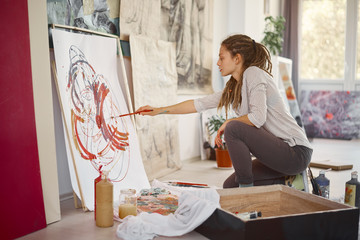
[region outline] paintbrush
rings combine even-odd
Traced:
[[[310,179],[311,185],[312,183],[313,190],[313,194],[318,195],[322,196],[321,195],[321,191],[313,176],[312,172],[310,168],[311,167],[308,167],[308,171]]]
[[[171,181],[167,183],[173,186],[191,187],[207,188],[208,188],[210,187],[206,184],[195,183],[185,182],[174,182]]]
[[[150,112],[154,110],[151,109],[147,109],[149,110],[144,110],[136,112],[125,114],[124,114],[117,116],[111,118],[119,117],[123,117],[132,115],[139,114],[143,112]]]

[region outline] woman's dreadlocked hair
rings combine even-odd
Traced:
[[[247,68],[251,66],[255,66],[260,68],[272,76],[271,72],[272,66],[270,54],[266,47],[260,43],[257,43],[249,37],[245,35],[237,34],[239,35],[233,35],[227,38],[222,42],[221,46],[225,47],[230,53],[233,58],[236,54],[240,54],[243,60],[243,71],[240,76],[240,80],[236,81],[232,76],[227,83],[221,97],[218,107],[218,109],[224,107],[227,116],[230,105],[232,105],[233,109],[237,109],[240,105],[242,100],[241,91],[243,80],[243,73]]]

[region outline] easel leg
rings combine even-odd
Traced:
[[[73,193],[74,205],[76,209],[83,207],[79,204],[78,200],[79,201],[77,196],[73,190]]]

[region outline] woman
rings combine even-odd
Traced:
[[[150,110],[154,111],[140,113],[144,115],[171,114],[181,114],[199,112],[212,108],[225,108],[226,116],[231,107],[236,114],[237,118],[227,119],[219,129],[215,140],[216,146],[221,146],[223,133],[235,171],[224,183],[224,188],[237,187],[244,187],[256,185],[265,185],[277,183],[284,183],[284,176],[295,175],[305,170],[311,159],[312,149],[304,131],[297,123],[286,108],[271,74],[272,66],[269,53],[265,46],[244,35],[233,35],[223,41],[220,48],[218,64],[222,76],[232,75],[223,91],[198,99],[185,101],[178,104],[159,108],[148,106],[141,107],[137,111]],[[251,154],[257,158],[252,161]]]

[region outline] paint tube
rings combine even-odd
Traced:
[[[251,212],[235,213],[237,217],[238,217],[245,221],[253,219],[257,219],[257,218],[262,216],[262,215],[261,211],[257,212],[258,211],[251,211]]]

